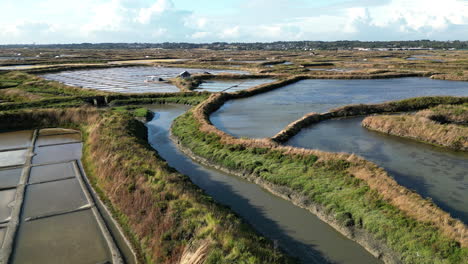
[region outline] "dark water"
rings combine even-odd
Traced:
[[[415,190],[424,197],[431,197],[436,204],[456,217],[468,224],[468,153],[450,151],[442,148],[397,137],[370,131],[361,126],[362,117],[324,121],[303,130],[286,144],[293,146],[325,150],[329,151],[354,153],[374,162],[385,169],[402,185]]]
[[[367,103],[378,103],[386,101],[402,99],[419,96],[440,95],[468,96],[468,82],[444,81],[425,78],[400,78],[398,79],[366,80],[305,80],[262,94],[247,98],[229,101],[216,112],[211,115],[211,120],[217,127],[226,132],[238,137],[244,136],[254,138],[271,137],[281,130],[290,123],[311,112],[325,112],[332,108],[350,104]]]
[[[175,118],[187,110],[186,106],[162,105],[160,106],[150,106],[156,113],[154,119],[147,124],[149,131],[148,141],[168,163],[182,173],[189,176],[194,183],[203,189],[217,201],[230,207],[253,226],[258,232],[275,241],[292,255],[301,259],[303,263],[381,263],[356,243],[346,238],[306,210],[296,207],[290,202],[277,197],[264,190],[257,185],[217,170],[202,166],[188,158],[182,153],[177,148],[168,137],[170,125]]]

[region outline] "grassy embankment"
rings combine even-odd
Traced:
[[[468,124],[468,103],[461,105],[442,105],[429,109],[420,111],[413,115],[395,115],[371,116],[364,119],[362,123],[363,127],[376,131],[388,134],[412,139],[436,145],[447,147],[455,150],[468,151],[468,127],[463,125],[456,125],[460,123]]]
[[[382,169],[371,163],[353,155],[332,153],[281,146],[267,139],[259,140],[241,139],[235,138],[215,128],[209,121],[208,116],[234,95],[217,94],[176,120],[171,131],[181,144],[197,156],[201,157],[258,183],[263,181],[267,187],[276,186],[282,196],[290,199],[296,204],[307,208],[314,203],[321,213],[327,214],[350,232],[348,237],[353,238],[353,233],[363,230],[389,247],[406,263],[465,263],[468,258],[468,230],[465,225],[440,209],[430,201],[399,185]]]
[[[273,243],[258,235],[227,208],[217,204],[185,176],[178,173],[167,165],[147,143],[145,126],[134,119],[135,115],[147,114],[142,109],[137,110],[137,114],[128,112],[121,108],[116,111],[100,111],[89,108],[31,110],[12,112],[0,112],[0,129],[29,129],[35,127],[70,127],[82,130],[84,138],[84,155],[83,160],[88,176],[95,188],[111,210],[139,253],[140,262],[149,263],[292,263],[293,261],[274,248]]]

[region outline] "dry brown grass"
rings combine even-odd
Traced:
[[[364,119],[362,123],[363,127],[376,131],[392,135],[413,139],[462,151],[468,151],[468,127],[450,124],[441,124],[422,116],[412,115],[403,115],[397,116],[393,115],[387,116],[371,116]]]
[[[442,123],[468,124],[468,103],[463,105],[440,105],[433,108],[420,111],[416,114],[417,116],[424,117],[437,122]]]
[[[462,70],[456,71],[456,69],[450,73],[440,74],[436,74],[431,76],[432,79],[448,80],[461,81],[468,81],[468,70]]]
[[[34,94],[15,88],[8,88],[10,89],[6,89],[0,90],[0,98],[4,98],[9,100],[10,101],[15,101],[19,102],[37,100],[43,99],[43,97],[39,95]]]
[[[199,241],[199,243],[191,243],[185,248],[181,258],[179,262],[179,264],[204,264],[210,249],[211,243],[209,240],[202,240],[204,241]]]

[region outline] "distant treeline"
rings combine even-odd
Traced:
[[[430,49],[468,49],[468,41],[442,41],[420,40],[412,41],[334,41],[330,42],[322,41],[285,41],[265,43],[258,42],[256,43],[228,43],[224,42],[204,43],[136,43],[104,43],[56,44],[46,44],[36,45],[32,44],[26,45],[22,44],[8,45],[0,45],[0,48],[47,48],[70,49],[146,49],[150,48],[173,49],[191,49],[202,48],[216,50],[309,50],[317,49],[324,50],[349,49],[357,48],[374,49],[383,48],[394,49],[417,48]]]

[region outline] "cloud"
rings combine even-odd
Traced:
[[[238,2],[229,2],[229,12],[203,9],[192,3],[177,7],[176,0],[71,0],[67,1],[53,0],[36,1],[32,0],[1,0],[0,9],[9,11],[0,18],[0,43],[7,43],[122,42],[163,42],[167,41],[182,42],[242,41],[313,40],[335,40],[350,39],[373,40],[398,40],[427,38],[440,40],[457,39],[468,40],[468,1],[458,0],[347,0],[325,1],[290,0],[245,0]],[[202,4],[208,5],[208,1],[201,1]],[[222,4],[212,8],[223,8]]]
[[[143,24],[148,24],[153,16],[158,16],[162,14],[164,12],[174,7],[174,4],[169,0],[157,0],[153,5],[148,8],[144,8],[140,9],[139,14],[137,18],[137,21]]]

